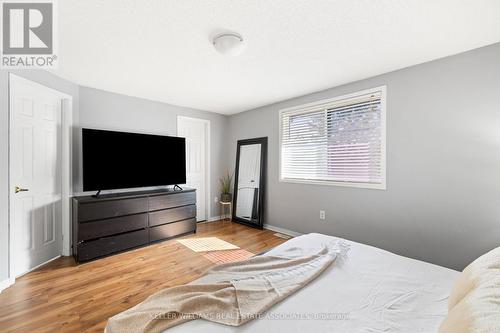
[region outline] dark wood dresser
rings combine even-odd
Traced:
[[[189,233],[196,232],[196,196],[195,189],[184,188],[183,190],[157,190],[103,195],[98,198],[90,196],[81,196],[73,197],[73,254],[77,262],[87,261],[170,238]]]

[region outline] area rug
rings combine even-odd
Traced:
[[[225,250],[230,250],[241,249],[235,245],[222,240],[216,237],[205,237],[203,238],[194,238],[182,239],[176,240],[181,244],[196,252],[218,251]]]

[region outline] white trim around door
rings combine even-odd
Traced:
[[[194,121],[203,123],[206,127],[205,148],[205,186],[206,190],[205,199],[206,204],[205,213],[205,220],[209,222],[211,215],[211,179],[211,167],[210,169],[211,162],[210,158],[211,154],[210,147],[211,149],[211,124],[210,120],[205,119],[182,116],[178,115],[177,118],[177,134],[179,137],[179,122],[186,121]]]
[[[12,91],[12,85],[17,83],[50,90],[51,92],[60,96],[61,102],[61,120],[60,124],[61,136],[61,145],[60,147],[61,157],[58,162],[60,168],[61,200],[61,236],[62,234],[61,246],[59,255],[67,256],[71,255],[71,204],[70,202],[72,194],[72,137],[73,115],[73,100],[72,96],[11,73],[9,73],[9,238],[9,284],[14,283],[16,277],[13,271],[14,238],[13,231],[12,206],[13,186],[17,186],[12,181],[13,164],[12,151],[13,136]]]

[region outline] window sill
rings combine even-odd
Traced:
[[[285,183],[291,183],[311,185],[318,185],[335,186],[342,187],[363,188],[368,189],[387,190],[385,181],[379,184],[373,183],[367,183],[345,182],[332,181],[310,180],[294,179],[280,178],[279,181]]]

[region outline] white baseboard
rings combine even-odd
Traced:
[[[2,291],[10,286],[15,283],[15,279],[13,278],[9,278],[0,282],[0,292],[2,292]]]
[[[219,221],[221,219],[220,216],[212,216],[214,217],[210,217],[209,219],[198,222],[196,223],[205,223]]]
[[[302,233],[297,232],[283,228],[275,226],[268,224],[264,224],[264,229],[266,229],[284,234],[289,236],[296,237],[302,235]],[[212,217],[211,217],[207,220],[199,223],[206,223],[218,221],[222,219],[224,217],[218,216],[214,216]]]
[[[302,233],[299,233],[294,231],[279,227],[268,224],[264,224],[264,228],[269,230],[281,233],[289,236],[296,237],[302,235]]]

